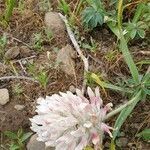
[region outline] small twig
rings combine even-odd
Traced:
[[[26,69],[24,67],[21,61],[19,59],[18,63],[19,61],[19,64],[23,71],[26,76],[27,74]]]
[[[0,80],[5,80],[16,79],[29,80],[34,82],[38,82],[38,81],[32,78],[24,76],[6,76],[4,77],[0,77]]]
[[[138,52],[144,55],[150,55],[150,51],[140,51]]]
[[[80,49],[78,42],[77,42],[73,33],[65,16],[63,16],[60,12],[59,14],[61,18],[64,22],[66,26],[67,32],[73,45],[75,49],[78,53],[84,63],[84,78],[82,90],[83,94],[86,88],[86,84],[87,80],[85,76],[86,76],[86,74],[88,71],[89,66],[88,61],[89,60],[85,57]]]
[[[36,57],[36,55],[34,55],[32,56],[23,58],[16,60],[11,61],[14,63],[25,60],[28,60]]]

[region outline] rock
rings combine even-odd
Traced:
[[[14,108],[19,111],[23,110],[25,107],[24,105],[15,105]]]
[[[11,59],[15,59],[20,53],[19,47],[15,46],[16,47],[13,47],[6,52],[5,54],[5,58],[11,60]]]
[[[109,148],[110,147],[110,143],[108,142],[107,141],[104,145],[104,147]]]
[[[64,23],[60,17],[58,13],[54,12],[49,12],[45,14],[45,23],[48,29],[50,29],[52,32],[54,37],[57,38],[55,37],[59,38],[63,38],[66,37],[65,32],[66,28]]]
[[[60,63],[59,65],[62,71],[71,76],[73,76],[75,71],[75,63],[73,59],[72,60],[73,56],[72,55],[74,52],[73,48],[69,45],[66,46],[59,51],[57,55],[57,62]]]
[[[36,138],[37,140],[37,134],[35,134],[32,136],[31,137],[28,143],[27,144],[27,150],[56,150],[52,147],[49,147],[45,148],[45,143],[37,141]]]
[[[9,103],[9,93],[7,89],[0,89],[0,105],[5,105],[8,101]]]
[[[128,139],[125,137],[120,137],[116,142],[117,146],[122,147],[126,147],[128,143]]]
[[[26,46],[21,46],[20,49],[20,56],[23,57],[29,57],[31,54],[31,50]]]

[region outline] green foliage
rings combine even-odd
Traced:
[[[136,23],[133,23],[129,22],[125,24],[126,27],[125,28],[127,32],[127,36],[128,36],[132,39],[134,39],[136,36],[137,35],[142,38],[146,37],[145,36],[145,32],[148,28],[147,24],[144,22],[140,21]]]
[[[65,15],[69,15],[70,11],[70,7],[66,1],[64,0],[59,0],[58,5],[58,9],[62,11]]]
[[[49,79],[49,78],[47,73],[48,72],[43,69],[36,70],[35,65],[33,64],[29,64],[28,66],[28,70],[30,74],[34,77],[34,79],[38,81],[41,87],[43,87],[45,90],[48,83]]]
[[[136,135],[136,136],[141,138],[145,140],[145,141],[149,141],[150,139],[150,129],[144,129],[144,130]]]
[[[137,8],[136,10],[133,18],[132,21],[130,21],[126,23],[124,23],[124,31],[125,29],[127,33],[126,35],[128,40],[128,37],[132,39],[134,39],[136,36],[137,34],[140,38],[144,38],[145,36],[145,32],[149,30],[150,26],[150,22],[149,24],[150,18],[150,13],[149,8],[150,10],[150,6],[149,4],[141,3],[140,3]]]
[[[30,132],[25,133],[22,129],[20,129],[15,133],[16,132],[6,131],[5,130],[4,135],[5,135],[10,139],[9,150],[21,150],[25,148],[25,141],[33,134]]]
[[[0,37],[0,58],[2,59],[4,55],[4,50],[7,43],[7,39],[6,35],[4,35]]]
[[[90,39],[90,44],[86,43],[82,43],[82,48],[89,50],[92,52],[96,52],[96,51],[98,47],[98,45],[92,37]]]
[[[113,131],[113,140],[115,140],[119,132],[122,125],[130,114],[131,114],[132,111],[136,105],[142,98],[142,92],[140,91],[135,95],[134,95],[132,99],[133,101],[133,103],[124,109],[122,110],[117,119],[115,122],[114,128],[116,129]]]
[[[117,16],[117,14],[116,12],[118,8],[116,7],[112,7],[112,5],[117,4],[118,4],[118,1],[116,1],[112,0],[109,4],[109,6],[113,8],[113,10],[106,10],[103,5],[104,5],[101,1],[97,0],[99,1],[93,0],[95,1],[89,0],[87,0],[89,7],[86,7],[83,11],[82,15],[83,25],[87,28],[92,29],[95,27],[104,23],[106,23],[108,26],[116,36],[120,39],[120,35],[118,25],[117,27],[117,22],[119,25],[119,19],[118,21],[116,20]],[[136,37],[144,38],[145,36],[145,32],[149,30],[150,26],[150,3],[142,2],[140,3],[139,3],[136,10],[135,9],[133,20],[132,18],[128,18],[129,21],[124,23],[123,24],[123,34],[127,34],[126,35],[127,43],[129,39],[133,39]],[[122,14],[121,17],[122,18],[123,18]],[[124,8],[121,9],[125,9],[125,6]],[[124,0],[123,2],[125,3]],[[120,11],[119,13],[121,13]]]
[[[43,47],[42,46],[43,39],[42,38],[42,34],[41,33],[37,33],[32,36],[34,36],[33,39],[33,48],[39,51],[41,51]]]
[[[39,10],[42,11],[46,12],[51,10],[52,9],[51,6],[50,0],[39,0],[38,7],[39,5]]]
[[[23,93],[23,89],[20,84],[19,82],[18,84],[14,85],[13,89],[13,93],[18,96]]]
[[[14,7],[15,7],[16,1],[17,0],[6,0],[6,8],[4,18],[6,22],[10,22],[9,21],[12,15]]]
[[[129,93],[127,96],[131,99],[130,101],[131,103],[124,108],[123,108],[116,121],[114,126],[115,130],[113,132],[113,137],[111,147],[113,150],[115,146],[114,142],[120,131],[120,129],[122,125],[130,114],[131,114],[137,103],[146,98],[147,95],[150,95],[150,74],[148,73],[144,75],[140,75],[131,55],[128,46],[128,41],[138,35],[139,37],[144,38],[145,36],[145,31],[149,28],[147,24],[141,16],[144,16],[146,11],[148,13],[146,9],[145,8],[143,12],[143,8],[147,7],[147,3],[140,3],[138,6],[134,16],[131,22],[125,23],[122,24],[123,14],[123,8],[124,10],[123,4],[123,0],[119,0],[117,10],[118,10],[117,21],[113,18],[112,20],[110,16],[107,17],[107,24],[116,36],[118,37],[119,41],[119,48],[123,55],[123,56],[132,76],[132,78],[128,79],[123,86],[119,86],[111,84],[101,80],[97,75],[93,74],[91,74],[91,78],[98,84],[102,87],[102,88],[105,93],[105,88],[108,88],[112,90],[118,91],[122,93]]]
[[[35,78],[35,79],[39,81],[40,85],[45,88],[46,88],[47,84],[48,84],[49,78],[47,74],[47,72],[46,72],[42,70],[42,72],[41,70]]]
[[[24,0],[19,0],[18,5],[18,9],[21,13],[25,8],[25,5]]]
[[[149,90],[147,88],[147,83],[149,87],[150,82],[150,78],[149,73],[144,75],[144,77],[140,79],[140,75],[139,74],[136,66],[130,54],[128,47],[127,42],[124,37],[122,27],[122,12],[123,14],[122,5],[123,5],[122,0],[120,0],[118,3],[118,22],[121,22],[118,25],[118,26],[120,33],[121,36],[120,41],[120,49],[122,52],[125,60],[129,68],[132,75],[133,80],[134,81],[130,83],[134,83],[136,87],[132,97],[133,101],[132,104],[123,109],[119,115],[115,123],[114,129],[115,127],[116,129],[113,133],[113,140],[115,140],[116,136],[117,136],[120,129],[122,125],[130,114],[138,102],[146,97],[146,95],[149,95]]]
[[[90,6],[91,7],[88,7],[83,11],[82,16],[83,23],[86,28],[88,28],[92,29],[99,25],[102,25],[104,23],[104,19],[105,13],[102,3],[100,0],[87,0],[87,1]]]

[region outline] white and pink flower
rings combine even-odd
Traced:
[[[36,111],[39,114],[30,119],[32,124],[31,129],[39,135],[37,140],[45,142],[46,146],[51,146],[56,148],[56,150],[80,150],[84,149],[87,145],[91,144],[95,145],[94,146],[96,150],[102,142],[103,134],[105,131],[112,137],[110,130],[112,128],[107,125],[103,122],[107,112],[112,108],[112,102],[103,107],[103,102],[100,96],[99,89],[97,86],[94,93],[88,86],[87,92],[89,97],[89,100],[83,96],[81,91],[78,88],[76,91],[77,95],[75,95],[69,91],[65,93],[60,92],[60,95],[56,94],[51,96],[47,96],[44,100],[44,98],[39,98],[37,102],[38,104]]]

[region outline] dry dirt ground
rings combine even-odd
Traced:
[[[5,54],[10,49],[14,47],[21,48],[19,47],[25,46],[26,48],[24,53],[22,52],[13,59],[5,61],[3,58],[0,61],[5,66],[0,67],[0,77],[3,77],[17,74],[23,76],[33,77],[30,71],[28,71],[28,63],[34,63],[35,67],[35,71],[39,72],[41,68],[46,70],[49,80],[46,88],[44,88],[38,83],[27,80],[12,79],[0,81],[0,88],[6,88],[9,90],[10,100],[6,105],[0,107],[0,132],[3,132],[7,130],[15,131],[22,127],[26,130],[29,130],[30,125],[29,118],[35,114],[36,99],[40,96],[50,95],[54,93],[58,93],[60,91],[66,91],[75,87],[81,88],[83,80],[83,64],[79,57],[74,57],[75,67],[74,66],[75,71],[74,75],[68,75],[62,71],[56,61],[58,51],[67,44],[71,44],[71,42],[67,36],[67,32],[62,38],[61,34],[49,40],[45,34],[45,28],[44,17],[45,11],[43,11],[39,8],[38,1],[26,0],[24,9],[22,11],[15,9],[10,21],[9,26],[5,29],[1,24],[0,29],[0,36],[7,34],[8,40],[7,44],[5,48]],[[92,72],[98,73],[105,79],[114,83],[116,82],[116,77],[120,76],[120,78],[129,76],[129,72],[121,53],[117,49],[115,38],[106,27],[96,29],[89,33],[85,33],[81,25],[79,25],[78,31],[80,31],[80,36],[84,37],[87,42],[90,38],[91,35],[98,44],[97,52],[91,52],[87,50],[83,50],[85,55],[89,58],[90,70]],[[127,120],[122,128],[123,136],[127,142],[126,147],[121,149],[133,149],[148,150],[150,145],[149,145],[140,139],[135,138],[135,134],[146,127],[150,127],[150,120],[149,111],[150,101],[144,101],[137,106],[132,115]],[[130,48],[134,56],[135,61],[137,62],[143,59],[148,59],[149,56],[141,54],[140,51],[150,50],[148,44],[144,44],[144,41],[136,41],[130,44]],[[101,93],[105,103],[112,102],[116,106],[124,101],[121,94],[107,90],[107,95]],[[43,41],[41,42],[42,50],[39,51],[33,48],[33,36],[37,33],[41,33]],[[16,105],[21,105],[25,106],[23,110],[19,111],[13,108]],[[0,16],[5,8],[3,1],[0,4]],[[145,72],[148,67],[143,65],[139,68],[141,72]],[[54,0],[52,2],[52,7],[56,10],[57,2]],[[114,125],[115,117],[109,121],[110,125]],[[89,85],[95,85],[89,81]],[[18,92],[18,86],[22,90]],[[23,67],[19,64],[21,60]],[[49,55],[49,59],[47,56],[47,51]],[[74,4],[75,0],[70,3]],[[107,148],[107,141],[106,143],[105,142]]]

